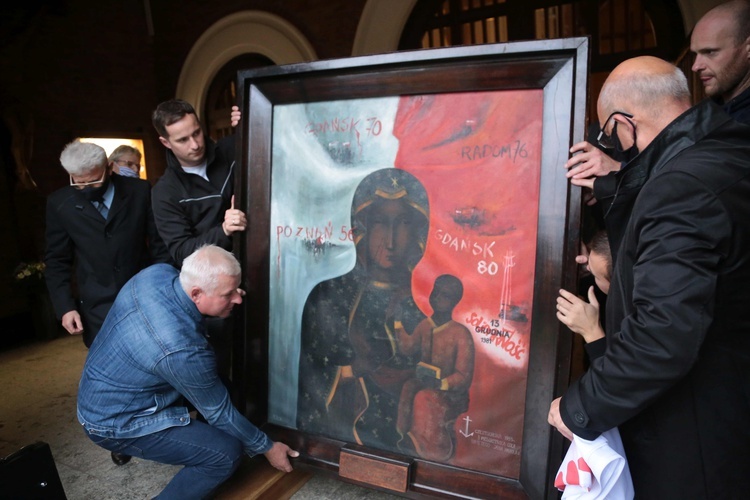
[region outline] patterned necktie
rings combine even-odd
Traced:
[[[108,209],[104,202],[102,201],[98,201],[100,202],[96,202],[97,208],[99,212],[106,221],[108,214]]]

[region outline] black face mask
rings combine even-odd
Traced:
[[[623,150],[621,147],[615,150],[614,154],[614,158],[619,161],[625,163],[629,162],[639,154],[639,150],[634,143],[629,149]]]
[[[619,138],[615,133],[613,137],[615,144],[612,154],[613,159],[618,160],[616,161],[627,163],[637,156],[640,153],[636,145],[636,135],[634,129],[633,136],[633,145],[627,149],[623,149],[622,145],[620,142]]]
[[[92,202],[94,201],[99,202],[103,202],[103,197],[109,185],[110,179],[110,175],[108,172],[107,174],[99,187],[88,186],[78,191],[87,201]]]

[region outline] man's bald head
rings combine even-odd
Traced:
[[[696,28],[700,25],[704,25],[717,22],[728,30],[735,39],[736,43],[741,43],[750,37],[750,1],[746,0],[732,0],[721,4],[709,10],[696,24]]]
[[[622,125],[639,128],[637,144],[639,150],[644,149],[662,129],[691,106],[689,90],[685,76],[680,69],[668,62],[652,56],[643,56],[626,60],[612,71],[602,87],[597,105],[600,126],[605,127],[607,118],[615,112],[624,112],[634,116]],[[621,122],[625,119],[618,115],[615,119]],[[632,135],[636,135],[634,129]]]
[[[677,102],[686,107],[690,107],[690,95],[686,79],[681,70],[672,64],[659,58],[648,56],[644,56],[626,60],[615,68],[606,80],[599,97],[600,114],[604,114],[604,118],[616,110],[633,112],[637,110],[642,114],[657,115],[661,114],[660,108],[666,103]]]
[[[692,69],[699,77],[708,96],[716,98],[725,103],[737,96],[750,86],[750,0],[732,0],[709,10],[697,23],[691,35],[691,51],[696,55]]]

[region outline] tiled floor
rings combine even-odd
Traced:
[[[118,467],[112,463],[108,452],[96,446],[84,436],[76,419],[75,409],[77,385],[87,351],[80,338],[65,335],[52,340],[27,343],[0,351],[0,457],[4,457],[25,445],[38,441],[49,443],[68,499],[123,500],[153,498],[180,468],[133,458],[127,465]],[[316,475],[304,484],[291,498],[295,500],[307,499],[338,500],[365,498],[369,500],[392,499],[396,497]],[[235,489],[216,498],[235,499],[250,498]]]

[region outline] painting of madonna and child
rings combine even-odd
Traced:
[[[271,192],[269,364],[269,422],[299,431],[487,473],[517,478],[520,469],[532,310],[539,195],[543,98],[541,89],[389,97],[279,105],[274,108]]]

